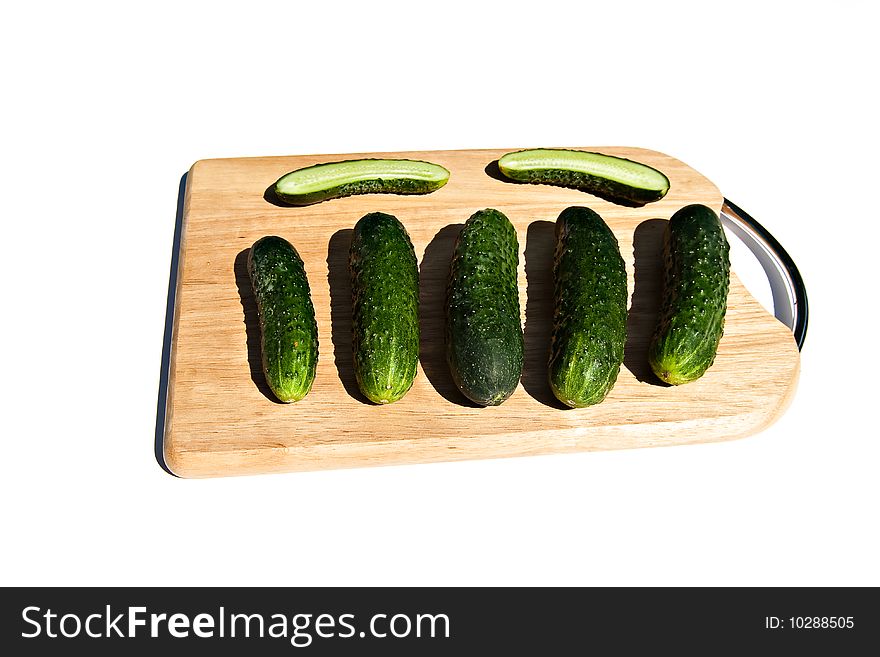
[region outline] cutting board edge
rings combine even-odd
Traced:
[[[778,420],[791,402],[796,385],[790,385],[790,391],[770,414],[756,413],[750,416],[717,416],[718,424],[712,431],[707,431],[705,421],[701,421],[699,433],[694,433],[689,426],[693,420],[671,421],[651,424],[649,440],[638,433],[638,425],[605,425],[598,436],[593,436],[588,442],[577,443],[577,429],[559,430],[549,429],[523,434],[512,433],[490,436],[492,445],[486,446],[487,436],[480,437],[482,444],[471,449],[440,445],[436,440],[398,438],[393,440],[335,445],[314,445],[301,448],[270,447],[212,452],[203,450],[176,451],[173,440],[166,444],[166,465],[173,474],[181,478],[192,479],[269,474],[284,474],[390,466],[449,463],[472,460],[486,460],[566,454],[707,444],[733,441],[759,434]],[[737,431],[730,432],[731,417],[752,419]],[[505,444],[505,449],[495,449],[494,444]],[[555,443],[545,441],[551,435],[556,437]],[[798,366],[792,377],[796,381],[799,370]],[[350,454],[332,454],[346,449]],[[536,447],[535,441],[545,439]]]
[[[161,453],[164,466],[173,474],[177,474],[171,466],[174,457],[174,453],[171,447],[173,443],[174,396],[176,376],[180,314],[186,258],[187,225],[191,206],[193,183],[197,161],[187,170],[183,207],[180,219],[180,238],[176,252],[171,257],[177,260],[176,279],[170,286],[174,291],[174,300],[172,309],[171,334],[168,362],[167,378],[163,423],[161,434],[162,443],[161,448],[156,450],[157,454]]]

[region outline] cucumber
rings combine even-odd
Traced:
[[[353,299],[353,342],[355,375],[360,389],[371,402],[382,404],[393,402],[403,397],[410,389],[416,376],[419,352],[419,276],[417,260],[409,235],[403,225],[392,215],[376,212],[365,216],[356,224],[350,249],[349,262]]]
[[[450,172],[440,165],[422,161],[402,159],[362,159],[319,164],[290,172],[278,179],[274,187],[275,195],[287,203],[300,206],[308,205],[331,199],[370,193],[426,194],[434,191],[445,185],[449,178]]]
[[[562,149],[532,149],[508,153],[499,159],[498,166],[503,175],[515,181],[573,187],[619,204],[638,207],[660,199],[667,194],[670,184],[668,178],[661,172],[647,165],[623,158],[592,152]]]
[[[517,280],[518,244],[515,229],[506,216],[497,210],[487,209],[471,215],[458,237],[451,264],[446,303],[446,354],[453,380],[464,395],[475,403],[485,406],[502,404],[517,387],[522,372],[524,351]]]
[[[649,362],[654,373],[662,380],[673,385],[688,383],[700,378],[713,363],[723,331],[730,277],[729,246],[719,219],[713,210],[703,205],[694,204],[684,207],[673,215],[666,229],[664,241],[664,287],[660,318],[649,348]]]
[[[553,270],[555,287],[554,308],[549,365],[549,382],[554,395],[569,407],[584,407],[601,402],[615,384],[624,356],[627,314],[627,275],[616,237],[598,214],[587,207],[569,207],[561,213],[556,223],[556,245]]]
[[[248,254],[247,267],[256,298],[261,334],[262,365],[266,380],[273,393],[281,402],[294,402],[303,398],[310,390],[315,377],[318,354],[318,338],[315,314],[303,261],[293,246],[281,237],[267,236],[257,241]]]

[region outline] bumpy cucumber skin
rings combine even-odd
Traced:
[[[371,401],[378,404],[391,403],[403,397],[411,388],[417,372],[419,349],[419,271],[413,246],[405,227],[393,216],[377,212],[365,215],[356,225],[350,249],[349,262],[353,299],[353,346],[355,373],[360,390]]]
[[[612,180],[580,172],[563,169],[540,169],[520,170],[505,166],[503,156],[499,161],[499,169],[503,175],[515,181],[536,184],[547,184],[578,189],[617,204],[632,207],[640,207],[663,198],[669,190],[668,178],[666,189],[654,190],[635,187]],[[614,159],[630,162],[634,161],[616,157]],[[596,153],[589,154],[607,157],[614,157]],[[648,166],[641,163],[634,162],[642,166]]]
[[[521,377],[524,351],[517,280],[518,243],[515,229],[506,216],[493,208],[476,212],[468,219],[457,240],[451,265],[446,304],[446,346],[447,360],[453,380],[464,395],[472,401],[482,406],[499,405],[513,393]]]
[[[262,365],[266,380],[274,395],[282,402],[295,402],[306,396],[310,390],[315,377],[318,355],[318,336],[314,309],[303,261],[293,246],[281,237],[267,236],[257,241],[248,254],[247,267],[256,298],[261,332]]]
[[[304,194],[286,194],[279,188],[279,184],[287,174],[275,182],[274,191],[277,198],[291,205],[300,206],[305,206],[333,199],[357,195],[376,193],[390,193],[404,195],[418,195],[431,193],[444,186],[448,181],[448,170],[447,177],[437,181],[433,181],[410,178],[397,178],[391,179],[369,178]],[[323,163],[305,169],[318,168],[327,165]],[[425,163],[442,169],[444,169],[432,163]]]
[[[556,223],[556,245],[554,261],[555,300],[549,363],[549,382],[554,395],[569,407],[585,407],[601,402],[615,384],[623,361],[626,338],[627,303],[627,275],[616,237],[597,213],[586,207],[569,207],[561,213]]]
[[[719,219],[713,210],[703,205],[696,204],[684,207],[674,214],[667,227],[664,240],[664,288],[660,319],[649,349],[649,362],[655,374],[662,380],[673,385],[685,384],[699,379],[713,363],[723,331],[730,277],[729,246]]]

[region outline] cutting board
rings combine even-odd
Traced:
[[[656,320],[660,295],[662,234],[668,218],[685,204],[702,203],[720,211],[723,199],[715,185],[689,166],[667,155],[639,148],[581,147],[644,162],[664,172],[672,183],[666,198],[638,209],[618,206],[577,190],[507,182],[498,174],[496,160],[511,149],[216,159],[196,162],[188,173],[182,220],[162,449],[168,469],[183,477],[204,477],[501,457],[709,442],[752,435],[776,420],[791,399],[799,372],[799,354],[790,331],[767,312],[732,274],[726,326],[715,363],[700,381],[672,388],[655,380],[646,362],[647,346]],[[603,403],[584,409],[563,409],[548,388],[546,370],[552,308],[552,259],[555,219],[565,207],[581,204],[595,209],[616,233],[628,271],[630,302],[626,356],[616,385]],[[525,341],[525,366],[520,386],[503,405],[489,408],[474,407],[455,388],[444,360],[443,311],[446,280],[454,241],[464,222],[473,213],[488,206],[504,211],[516,228],[520,247],[519,285]],[[360,394],[354,378],[351,349],[351,297],[346,260],[353,226],[360,217],[375,210],[393,214],[408,228],[421,267],[421,365],[413,388],[401,401],[385,406],[370,405]],[[247,250],[257,239],[270,233],[290,240],[304,260],[316,313],[320,345],[316,378],[311,393],[300,402],[284,405],[274,400],[261,372],[256,306],[246,271]],[[452,172],[448,185],[426,196],[369,195],[344,198],[306,207],[284,207],[266,190],[287,171],[322,162],[364,157],[400,157],[435,161]]]

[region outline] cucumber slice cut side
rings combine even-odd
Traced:
[[[437,190],[448,182],[450,172],[442,166],[425,161],[401,159],[361,159],[318,164],[293,171],[279,178],[274,185],[274,191],[277,198],[291,205],[308,205],[336,198],[369,193],[426,194]]]
[[[538,184],[548,184],[575,188],[622,205],[638,207],[663,198],[669,190],[670,181],[663,173],[652,167],[632,160],[594,152],[562,149],[531,149],[506,154],[498,160],[499,169],[504,176],[514,181]]]

